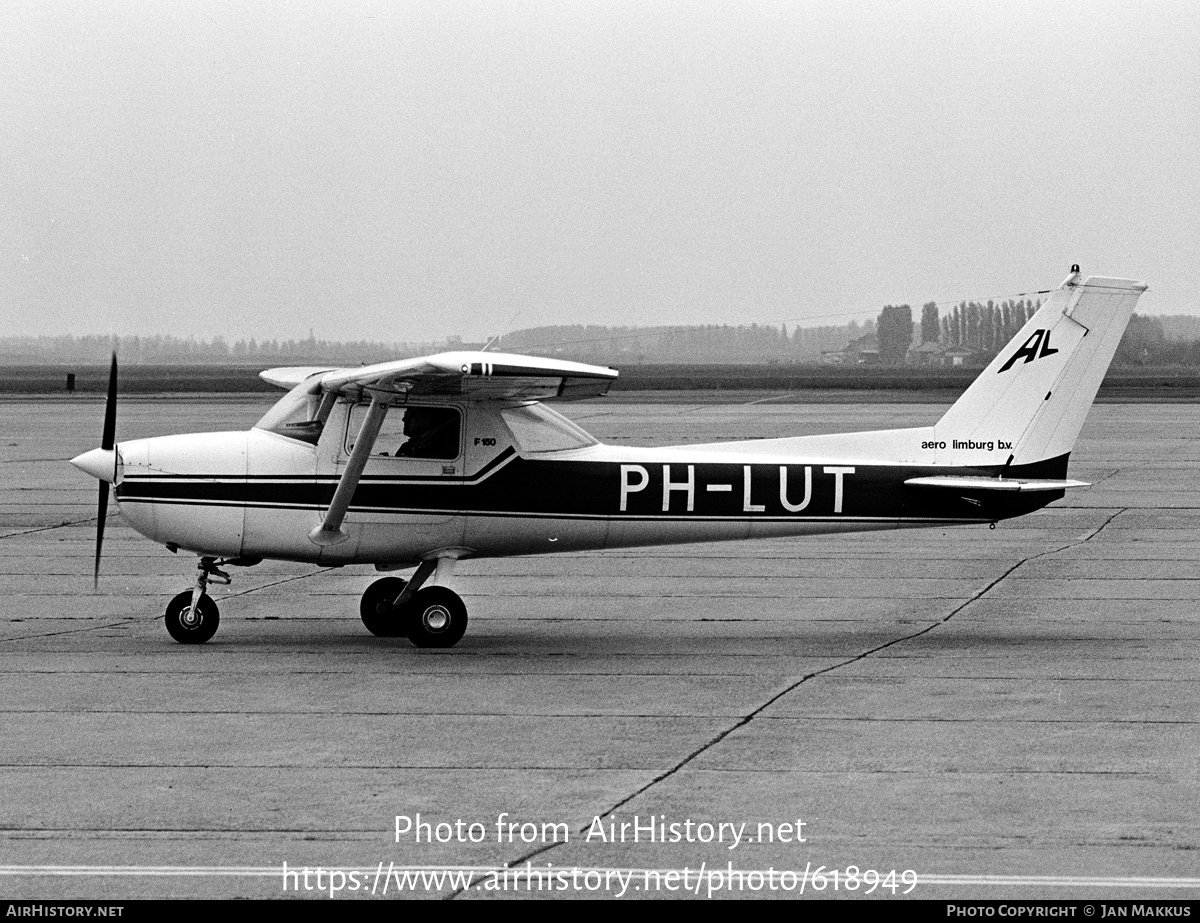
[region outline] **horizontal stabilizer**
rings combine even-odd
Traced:
[[[1089,487],[1089,483],[1076,480],[1028,479],[1014,479],[962,476],[932,476],[908,479],[904,483],[909,486],[955,490],[974,490],[1028,492],[1060,491],[1072,488]]]

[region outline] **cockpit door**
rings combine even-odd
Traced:
[[[458,543],[461,531],[461,486],[463,477],[466,407],[441,402],[425,404],[399,404],[389,407],[372,448],[345,519],[345,528],[357,541],[356,556],[402,560],[416,547],[419,554]],[[339,478],[344,471],[370,405],[362,403],[347,405],[341,424],[335,471]]]

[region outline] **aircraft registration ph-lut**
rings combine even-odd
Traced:
[[[269,558],[331,566],[369,563],[382,572],[415,568],[410,578],[378,578],[363,594],[359,613],[368,631],[380,636],[405,636],[419,647],[451,647],[467,629],[467,607],[449,587],[456,563],[464,559],[653,545],[995,522],[1035,511],[1085,483],[1067,478],[1068,457],[1145,283],[1079,274],[1077,267],[935,425],[917,428],[651,448],[603,445],[545,403],[603,396],[618,375],[613,369],[543,358],[484,352],[453,352],[356,368],[278,368],[260,374],[288,392],[250,431],[189,434],[115,442],[117,363],[113,357],[101,445],[71,462],[100,481],[95,567],[98,577],[110,484],[125,521],[150,540],[200,556],[196,583],[170,601],[165,616],[168,633],[181,643],[203,643],[218,630],[218,608],[206,591],[210,582],[229,583],[225,565],[251,566]]]

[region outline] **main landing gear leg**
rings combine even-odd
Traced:
[[[361,617],[367,629],[378,636],[407,636],[415,646],[426,648],[448,648],[456,644],[464,635],[468,622],[466,607],[458,595],[443,585],[423,586],[436,571],[439,584],[451,576],[456,559],[445,558],[423,560],[408,583],[398,578],[382,578],[371,585],[364,594],[360,607]]]
[[[165,620],[168,632],[177,642],[187,644],[198,644],[206,642],[216,633],[219,625],[219,611],[215,603],[205,592],[209,581],[227,585],[231,582],[230,576],[217,568],[217,559],[203,556],[198,563],[198,573],[194,586],[174,597],[166,609]]]

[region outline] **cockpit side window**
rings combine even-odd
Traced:
[[[448,461],[456,459],[460,455],[461,435],[461,414],[457,408],[441,406],[396,406],[389,409],[372,450],[372,457],[384,456],[398,458],[427,459]],[[368,408],[366,404],[354,405],[349,416],[345,445],[346,453],[351,452]]]
[[[309,384],[301,383],[286,394],[255,424],[255,428],[262,429],[289,438],[296,439],[315,446],[319,440],[323,426],[323,421],[316,419],[321,397],[320,393],[314,395],[309,393]]]

